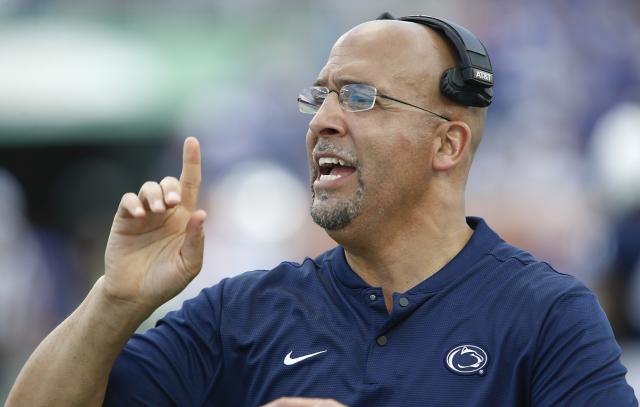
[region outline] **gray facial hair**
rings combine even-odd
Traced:
[[[311,190],[312,194],[311,213],[312,218],[316,224],[327,230],[338,230],[347,226],[360,212],[365,192],[365,186],[358,171],[358,187],[354,198],[350,199],[335,199],[333,204],[325,205],[320,204],[330,200],[329,196],[325,191],[317,195],[313,189],[313,183],[317,177],[319,169],[313,164],[312,169]],[[357,167],[357,161],[353,155],[346,151],[340,149],[321,138],[314,148],[314,152],[329,152],[344,157]]]

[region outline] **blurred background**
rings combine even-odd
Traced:
[[[123,192],[137,191],[142,182],[179,174],[182,141],[193,134],[202,142],[204,162],[202,205],[209,212],[204,271],[179,297],[162,307],[142,328],[220,278],[318,254],[334,245],[308,216],[309,199],[304,138],[309,117],[297,113],[296,100],[299,89],[312,83],[339,34],[388,10],[395,15],[426,14],[453,19],[474,31],[490,50],[496,77],[495,100],[468,187],[468,213],[482,216],[507,240],[526,249],[563,271],[578,277],[597,292],[623,348],[630,383],[640,391],[640,52],[640,2],[633,0],[544,0],[539,2],[506,0],[392,1],[208,0],[0,0],[0,402],[4,399],[20,367],[41,339],[76,307],[103,270],[103,253],[113,215]]]

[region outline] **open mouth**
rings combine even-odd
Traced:
[[[356,168],[349,163],[336,157],[320,157],[318,161],[318,167],[319,169],[317,181],[333,181],[350,175],[355,172]]]

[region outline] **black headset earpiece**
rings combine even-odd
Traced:
[[[491,104],[493,96],[493,89],[490,87],[485,87],[467,83],[463,79],[461,71],[457,66],[446,70],[441,77],[440,86],[441,93],[450,99],[456,102],[466,106],[485,107]]]
[[[493,77],[492,66],[486,49],[477,37],[467,29],[450,21],[422,15],[413,15],[399,18],[397,20],[413,22],[431,27],[441,33],[453,46],[459,61],[459,65],[445,71],[441,77],[440,86],[441,93],[457,103],[467,106],[485,107],[491,104],[493,96]],[[386,12],[377,19],[396,19],[390,13]]]

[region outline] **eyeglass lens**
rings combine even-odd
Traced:
[[[374,106],[377,91],[375,87],[369,85],[359,84],[349,84],[342,87],[339,92],[339,100],[341,104],[347,111],[354,112],[369,110]],[[312,114],[316,113],[324,101],[332,91],[325,87],[308,87],[299,95],[298,100],[299,110],[303,113],[308,113]]]

